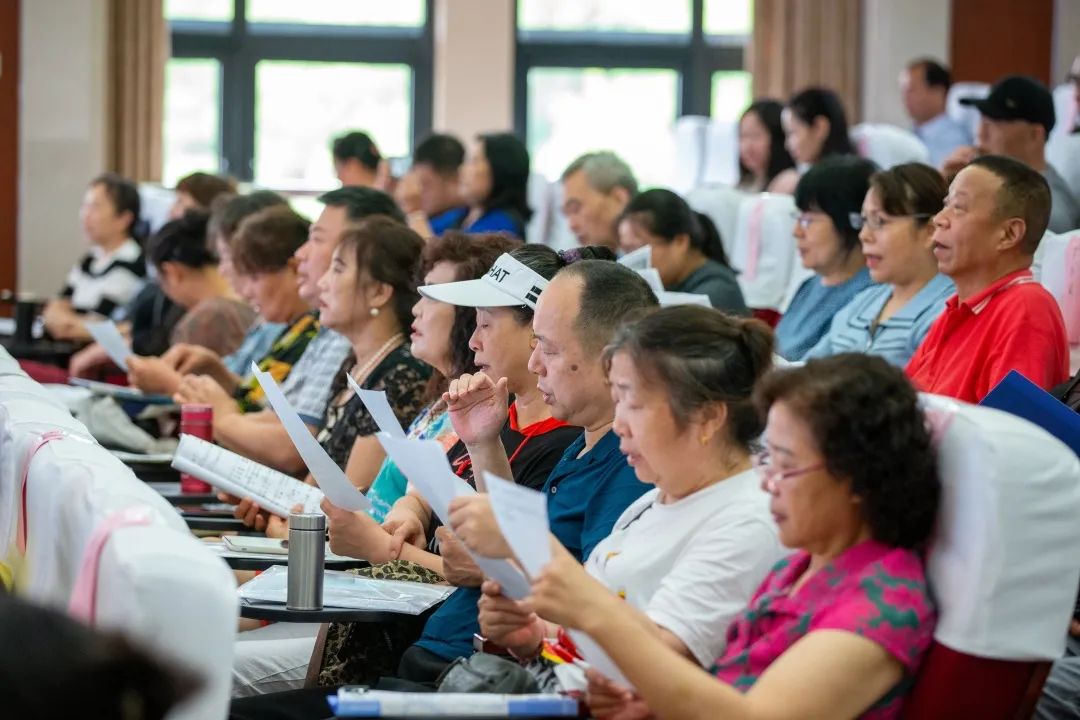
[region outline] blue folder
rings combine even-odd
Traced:
[[[1013,369],[1000,381],[979,404],[1004,411],[1025,419],[1041,427],[1067,445],[1080,456],[1080,415],[1019,373]]]

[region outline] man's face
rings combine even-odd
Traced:
[[[932,119],[942,111],[944,106],[944,89],[931,87],[926,83],[925,68],[920,66],[913,69],[905,69],[900,75],[900,88],[902,101],[909,116],[917,123],[922,123]]]
[[[540,296],[533,322],[533,330],[537,341],[529,360],[529,370],[538,376],[537,384],[545,403],[551,407],[552,415],[571,424],[588,428],[610,418],[611,399],[599,354],[583,348],[577,326],[583,282],[576,277],[556,276]]]
[[[568,176],[563,182],[563,196],[562,211],[573,233],[583,245],[604,245],[614,249],[617,243],[616,221],[628,201],[628,193],[620,188],[613,189],[610,193],[601,193],[589,185],[584,171],[580,170]]]
[[[416,177],[420,187],[420,200],[421,208],[428,217],[432,217],[455,207],[459,206],[463,203],[460,192],[461,179],[458,172],[448,175],[441,174],[432,168],[431,164],[421,163],[413,166],[411,171]]]
[[[1002,155],[1023,160],[1025,159],[1033,142],[1037,142],[1041,134],[1041,126],[1021,120],[996,120],[981,115],[977,135],[977,146],[980,154],[989,154]]]
[[[1003,182],[990,171],[978,166],[969,166],[960,171],[951,184],[944,209],[934,217],[935,230],[932,237],[933,250],[940,272],[960,282],[967,276],[977,275],[995,262],[998,254],[998,244],[1004,233],[1003,219],[999,217],[997,197]]]
[[[312,308],[317,305],[319,298],[318,282],[329,269],[333,254],[348,223],[345,207],[325,206],[317,221],[311,226],[307,241],[296,251],[295,256],[298,261],[299,294]]]

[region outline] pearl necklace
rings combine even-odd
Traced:
[[[377,350],[369,358],[362,366],[355,367],[351,373],[353,377],[358,383],[362,383],[373,368],[380,361],[394,348],[403,341],[403,333],[398,332],[391,337]]]

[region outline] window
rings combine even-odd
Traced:
[[[194,170],[215,170],[255,184],[285,191],[327,190],[335,185],[330,148],[332,138],[354,128],[368,132],[388,158],[410,153],[413,137],[430,131],[432,108],[432,75],[431,0],[303,0],[165,0],[165,12],[171,26],[173,55],[167,70],[164,134],[164,183],[169,183]]]
[[[724,119],[736,119],[750,102],[750,76],[743,68],[743,55],[752,27],[754,0],[574,0],[517,0],[517,48],[515,124],[527,141],[535,170],[554,180],[575,156],[592,149],[612,149],[630,163],[643,186],[670,183],[674,169],[670,128],[679,115],[712,115]]]

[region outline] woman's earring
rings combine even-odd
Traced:
[[[372,307],[369,312],[372,317],[376,317],[378,316],[380,312],[379,308],[375,307]]]

